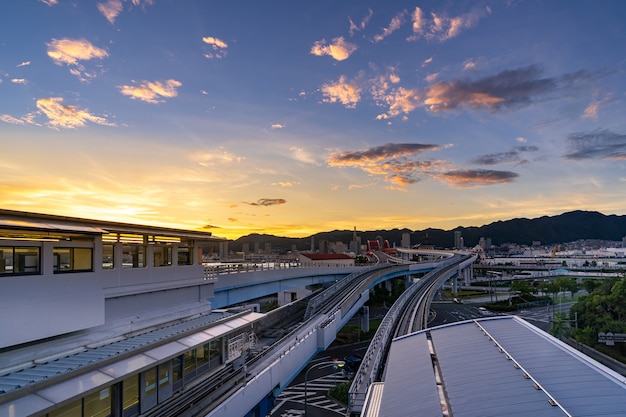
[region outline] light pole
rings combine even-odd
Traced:
[[[304,416],[307,416],[308,399],[307,394],[307,388],[308,374],[313,368],[324,365],[329,366],[334,366],[336,370],[336,368],[341,368],[345,365],[345,361],[336,360],[332,361],[327,361],[318,363],[310,366],[305,373],[305,387],[304,394],[305,398],[304,407]]]

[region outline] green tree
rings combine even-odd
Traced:
[[[582,286],[590,295],[599,285],[600,287],[600,283],[593,279],[587,279],[582,282]]]
[[[553,318],[552,322],[552,326],[550,332],[552,335],[560,339],[568,336],[570,332],[569,318],[565,313],[561,312],[556,312]]]
[[[525,280],[516,280],[511,283],[511,290],[517,293],[521,298],[526,299],[530,299],[533,291],[533,287]]]

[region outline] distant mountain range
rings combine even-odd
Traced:
[[[454,244],[454,231],[461,231],[466,247],[472,247],[479,243],[480,237],[490,238],[493,245],[500,245],[504,243],[512,243],[522,245],[529,245],[538,240],[543,246],[570,242],[581,239],[596,239],[614,241],[621,241],[626,234],[626,215],[606,215],[593,211],[573,211],[554,216],[545,216],[533,219],[520,218],[504,221],[499,221],[479,227],[459,227],[449,230],[435,229],[431,228],[418,231],[402,229],[364,231],[356,231],[363,244],[380,236],[392,245],[400,246],[403,233],[409,233],[411,245],[422,244],[431,244],[438,248],[452,248]],[[270,244],[273,251],[285,253],[295,247],[298,251],[311,250],[311,237],[317,249],[321,240],[329,242],[342,242],[348,245],[353,239],[353,230],[336,230],[328,232],[321,232],[305,238],[280,237],[266,234],[252,234],[241,237],[229,243],[229,250],[240,251],[245,243],[249,244],[249,249],[253,250],[256,243],[262,251],[265,244]]]

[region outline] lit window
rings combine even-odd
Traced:
[[[104,244],[103,243],[102,252],[102,268],[105,269],[113,269],[114,267],[114,245]]]
[[[139,403],[139,379],[137,374],[123,380],[123,409],[125,410]]]
[[[50,412],[48,414],[49,417],[82,417],[82,398],[71,403]]]
[[[10,274],[17,275],[40,274],[40,247],[14,247],[0,246],[0,275]]]
[[[106,417],[111,415],[111,400],[110,389],[108,386],[107,388],[97,391],[84,397],[84,417]]]
[[[141,245],[124,245],[122,249],[122,264],[123,268],[141,268],[145,267],[145,246]]]
[[[185,247],[179,247],[178,250],[178,265],[191,265],[193,264],[192,253],[192,248],[184,246]]]
[[[172,246],[154,246],[154,267],[165,266],[172,266]]]
[[[53,249],[54,267],[54,272],[57,273],[66,272],[89,271],[93,271],[93,252],[92,248],[64,247],[58,247]]]

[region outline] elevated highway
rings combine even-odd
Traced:
[[[327,289],[303,302],[297,302],[267,314],[254,313],[244,310],[223,312],[223,316],[215,317],[198,313],[194,319],[158,322],[162,317],[153,317],[155,324],[144,330],[135,330],[123,335],[102,332],[102,336],[81,333],[49,343],[65,346],[80,346],[67,351],[50,352],[46,358],[31,359],[34,367],[7,369],[0,382],[3,393],[0,409],[16,415],[44,416],[51,407],[95,399],[110,403],[113,416],[121,416],[124,409],[122,383],[134,379],[147,388],[139,390],[135,406],[142,417],[240,416],[265,415],[273,400],[319,351],[325,350],[334,340],[337,333],[369,299],[369,292],[375,285],[402,276],[408,282],[429,271],[444,269],[448,278],[469,266],[460,255],[441,254],[429,257],[427,262],[387,262],[372,267],[346,268],[287,268],[279,270],[261,270],[208,274],[204,279],[215,280],[216,307],[236,304],[283,289],[312,284],[333,283]],[[428,309],[431,293],[422,298],[421,314]],[[264,332],[278,327],[281,333],[271,338],[264,338]],[[54,366],[54,371],[40,377],[41,366]],[[378,375],[382,362],[376,367],[370,366],[373,375]],[[429,285],[433,292],[440,283],[434,281]],[[26,413],[15,414],[12,410],[33,410]],[[157,374],[161,376],[154,384],[149,384]],[[379,344],[382,353],[386,344]]]
[[[264,399],[277,396],[320,350],[325,350],[333,341],[338,331],[369,299],[369,290],[379,283],[393,278],[430,270],[435,271],[416,281],[394,306],[385,319],[384,329],[377,332],[373,345],[369,350],[357,375],[360,380],[352,394],[351,410],[358,411],[369,385],[378,378],[384,368],[385,351],[394,335],[422,328],[427,325],[430,302],[435,292],[445,281],[471,265],[475,258],[469,255],[457,255],[447,253],[436,261],[419,264],[402,262],[372,268],[349,275],[309,301],[302,324],[262,354],[254,358],[246,364],[248,377],[240,387],[234,387],[223,401],[207,400],[207,406],[197,415],[220,416],[246,415],[244,409],[254,410]],[[408,319],[409,325],[402,330],[403,317],[413,317]],[[268,387],[273,387],[272,392],[268,393]]]

